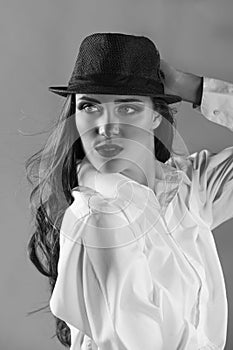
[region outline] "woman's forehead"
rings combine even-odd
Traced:
[[[148,96],[136,95],[125,95],[105,94],[92,94],[85,93],[81,94],[75,94],[76,98],[76,101],[81,100],[91,100],[101,102],[111,102],[109,101],[118,102],[124,102],[124,101],[128,102],[132,101],[133,102],[143,102],[143,103],[152,101],[150,100],[152,99]]]

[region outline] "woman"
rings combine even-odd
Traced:
[[[203,78],[176,70],[160,60],[159,52],[152,41],[146,37],[115,33],[95,33],[85,38],[81,44],[73,72],[67,87],[50,87],[51,91],[67,98],[61,116],[44,148],[27,162],[28,179],[32,177],[29,168],[39,173],[38,183],[32,193],[31,200],[36,210],[36,230],[28,243],[29,256],[40,272],[49,277],[51,288],[50,308],[56,319],[58,339],[72,350],[85,349],[120,350],[171,350],[224,349],[227,325],[227,299],[222,271],[211,230],[233,216],[233,147],[229,147],[216,154],[203,150],[189,156],[175,154],[172,149],[175,121],[170,104],[183,100],[189,102],[208,119],[233,130],[233,117],[231,113],[233,85],[215,79]]]

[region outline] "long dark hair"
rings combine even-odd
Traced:
[[[77,169],[77,165],[85,156],[84,150],[75,123],[75,95],[72,94],[67,97],[61,112],[59,118],[55,121],[46,143],[41,149],[26,160],[25,165],[27,179],[32,187],[29,199],[32,221],[35,227],[31,235],[27,246],[29,258],[41,274],[49,278],[50,292],[52,294],[57,278],[57,266],[59,258],[59,232],[65,211],[69,205],[71,205],[74,199],[71,194],[72,189],[78,185]],[[175,126],[176,128],[174,116],[176,109],[169,107],[165,101],[152,98],[153,106],[163,117],[160,125],[156,130],[157,136],[154,137],[155,153],[155,158],[164,163],[169,159],[173,151],[172,148]],[[71,347],[71,340],[70,329],[64,321],[54,316],[56,324],[56,333],[53,337],[57,336],[58,340],[66,347]],[[40,311],[40,309],[27,313],[30,314]],[[41,309],[49,308],[49,303]]]

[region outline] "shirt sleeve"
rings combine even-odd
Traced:
[[[193,174],[192,179],[195,187],[199,205],[200,215],[213,229],[229,219],[233,218],[233,146],[230,146],[217,153],[215,153],[205,149],[199,152],[193,154],[188,158],[191,161]],[[197,109],[204,117],[213,122],[226,127],[233,132],[233,84],[216,79],[204,78],[203,83],[203,92],[201,104]]]
[[[89,203],[89,208],[95,208],[84,215],[84,211],[78,211],[78,195],[75,200],[65,213],[62,223],[60,234],[60,251],[58,267],[58,275],[50,302],[50,308],[53,314],[79,330],[92,339],[100,350],[139,350],[143,349],[152,350],[156,349],[163,350],[162,332],[160,327],[161,321],[160,307],[153,301],[156,298],[150,271],[146,258],[135,234],[138,230],[125,216],[122,209],[115,205],[106,202],[98,197],[94,207]]]
[[[193,105],[193,108],[200,112],[202,115],[210,121],[226,127],[233,132],[233,84],[216,79],[205,77],[203,79],[203,84],[201,106]]]

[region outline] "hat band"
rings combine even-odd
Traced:
[[[73,92],[76,90],[80,91],[80,87],[102,86],[109,87],[125,87],[129,88],[129,92],[130,94],[130,89],[135,90],[139,90],[144,91],[149,93],[164,94],[164,88],[162,82],[147,78],[134,76],[131,75],[127,76],[123,75],[103,74],[96,74],[83,77],[74,76],[76,77],[70,80],[68,85],[67,92]]]

